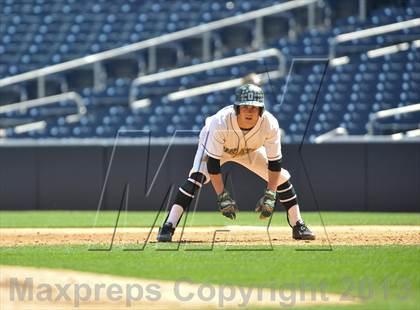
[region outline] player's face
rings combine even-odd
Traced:
[[[259,117],[260,108],[258,107],[245,105],[239,107],[238,123],[240,128],[251,128],[255,126],[258,121]]]

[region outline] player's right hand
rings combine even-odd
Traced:
[[[219,211],[225,216],[231,219],[232,220],[236,219],[236,214],[239,210],[236,203],[231,197],[228,191],[225,189],[222,193],[218,195],[217,200]]]

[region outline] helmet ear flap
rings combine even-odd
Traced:
[[[236,115],[239,115],[240,111],[240,106],[238,105],[234,105],[234,107]]]

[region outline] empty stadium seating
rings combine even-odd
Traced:
[[[329,51],[329,38],[340,34],[420,17],[420,0],[408,0],[402,6],[390,5],[373,10],[365,21],[353,16],[335,20],[332,26],[303,30],[296,38],[272,37],[266,41],[265,48],[276,47],[286,56],[292,75],[272,80],[264,85],[267,107],[275,115],[286,134],[285,142],[299,142],[308,126],[309,140],[338,127],[346,128],[350,134],[360,135],[365,133],[370,114],[381,110],[420,102],[420,44],[414,42],[420,39],[420,26],[401,31],[347,42],[337,47],[337,56],[348,56],[348,63],[329,66],[323,78],[324,70]],[[227,8],[226,1],[171,1],[170,7],[167,1],[114,1],[110,4],[103,1],[55,1],[53,5],[45,5],[45,1],[19,1],[5,0],[0,8],[2,16],[0,23],[0,78],[13,75],[113,48],[277,3],[282,1],[235,1],[233,7]],[[17,134],[11,129],[6,130],[7,138],[110,138],[115,137],[119,129],[151,130],[153,136],[161,137],[170,136],[177,130],[199,130],[207,117],[225,105],[233,103],[233,89],[172,101],[168,101],[167,94],[174,91],[240,77],[252,72],[262,72],[276,68],[276,63],[268,59],[227,67],[160,81],[137,89],[136,99],[150,98],[151,106],[132,110],[128,104],[131,81],[140,73],[147,74],[147,53],[140,53],[132,57],[112,60],[103,64],[108,77],[102,90],[93,87],[92,70],[82,69],[49,77],[46,81],[46,95],[61,93],[64,88],[78,92],[83,98],[88,111],[79,121],[68,123],[60,113],[71,113],[72,106],[63,101],[47,108],[35,108],[0,116],[0,126],[6,128],[13,124],[44,119],[48,122],[46,128]],[[174,67],[200,63],[199,54],[193,52],[194,41],[175,43],[161,49],[158,65],[161,71]],[[36,83],[29,82],[0,89],[1,104],[36,98]],[[223,57],[246,53],[251,49],[226,42],[229,33],[213,33],[213,44],[222,44]],[[367,55],[368,50],[408,41],[408,49],[374,58]],[[398,118],[411,124],[420,123],[419,115]],[[183,64],[177,56],[177,52],[185,55]],[[296,59],[312,57],[312,61]],[[48,113],[53,108],[57,113]]]

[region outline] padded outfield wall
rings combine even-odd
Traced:
[[[77,142],[61,144],[33,142],[16,144],[4,142],[0,146],[0,210],[96,210],[101,200],[100,207],[104,210],[118,210],[125,183],[130,185],[128,210],[158,210],[167,196],[173,195],[188,174],[197,146],[191,143],[177,144],[168,148],[167,144],[154,144],[149,147],[144,143],[131,141],[117,146],[113,155],[113,142],[83,143]],[[309,144],[304,146],[302,154],[310,180],[306,176],[298,151],[298,144],[283,144],[284,166],[292,173],[292,180],[299,195],[302,210],[315,211],[316,207],[310,188],[311,184],[321,211],[420,211],[420,142],[397,142],[393,143],[343,143]],[[264,190],[264,181],[236,164],[228,163],[223,168],[227,176],[227,186],[237,200],[241,210],[251,211]],[[212,186],[204,186],[198,198],[197,211],[207,211],[216,210],[215,197]],[[102,195],[105,179],[106,185]]]

